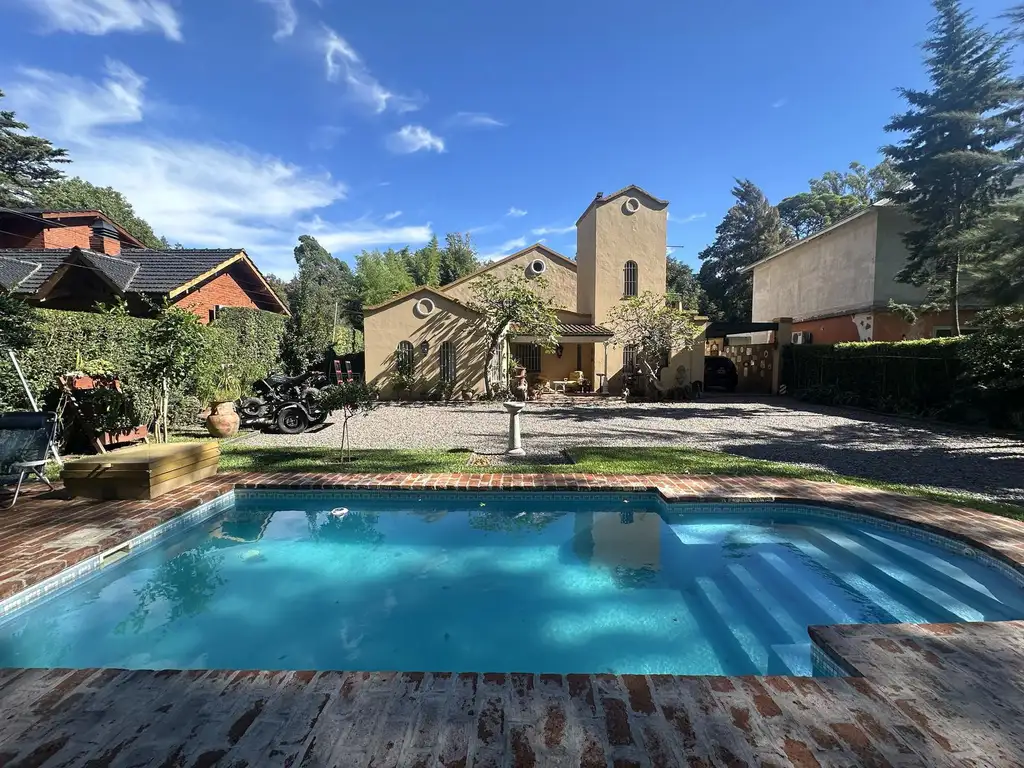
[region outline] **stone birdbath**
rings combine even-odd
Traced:
[[[520,422],[520,413],[526,405],[524,402],[514,401],[510,401],[502,403],[509,414],[509,431],[507,455],[511,456],[520,457],[525,456],[526,453],[522,446],[522,442]]]

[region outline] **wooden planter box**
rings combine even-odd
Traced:
[[[149,445],[130,447],[109,454],[87,457],[67,463],[61,475],[66,490],[74,496],[96,499],[152,499],[176,489],[213,475],[217,472],[220,454],[219,444],[215,441],[208,442]]]

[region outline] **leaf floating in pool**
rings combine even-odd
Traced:
[[[481,507],[485,507],[486,505],[486,504],[482,502],[478,505]]]
[[[240,555],[243,562],[251,563],[262,562],[266,560],[265,555],[264,557],[259,549],[251,549]]]

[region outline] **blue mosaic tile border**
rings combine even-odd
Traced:
[[[618,497],[630,503],[643,503],[655,509],[660,497],[656,492],[640,490],[598,489],[555,491],[522,489],[513,491],[480,489],[452,490],[416,489],[382,489],[378,490],[356,489],[263,489],[235,488],[235,501],[241,505],[248,501],[287,500],[314,500],[337,499],[360,501],[378,501],[397,497],[404,501],[455,502],[464,503],[468,500],[480,498],[496,502],[506,501],[511,502],[522,501],[525,495],[534,501],[564,501],[576,504],[587,497],[600,497],[600,501],[607,501],[609,497]]]
[[[124,557],[105,563],[112,554],[127,550],[132,556],[153,548],[165,536],[197,525],[231,508],[234,503],[234,492],[229,492],[153,528],[108,551],[90,557],[0,602],[0,621],[29,606],[36,601],[54,594],[73,585],[79,580],[104,567],[122,562]]]
[[[852,673],[838,664],[816,643],[812,642],[811,647],[812,677],[854,677]]]

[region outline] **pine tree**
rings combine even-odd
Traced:
[[[777,209],[771,205],[761,190],[750,180],[738,180],[731,193],[737,199],[716,229],[716,240],[699,254],[702,264],[699,274],[700,281],[708,299],[708,311],[718,319],[732,321],[747,321],[751,319],[752,282],[750,274],[741,274],[739,270],[769,256],[792,241],[792,235],[782,223]]]
[[[964,10],[959,0],[932,0],[937,14],[929,26],[931,37],[924,45],[930,90],[899,89],[910,108],[889,122],[885,130],[906,134],[902,142],[883,149],[909,183],[891,196],[912,215],[916,228],[903,235],[910,256],[898,280],[927,288],[931,304],[952,308],[954,333],[960,334],[961,274],[972,252],[968,245],[1008,186],[1012,161],[1004,147],[1014,136],[1013,125],[1021,95],[1020,85],[1009,74],[1009,50],[1007,40],[977,25],[972,14]]]
[[[14,111],[0,111],[0,206],[17,207],[35,203],[36,193],[45,185],[61,178],[63,174],[54,164],[70,162],[66,150],[56,148],[47,140],[27,134],[28,125],[16,120]],[[5,95],[0,90],[0,100]]]

